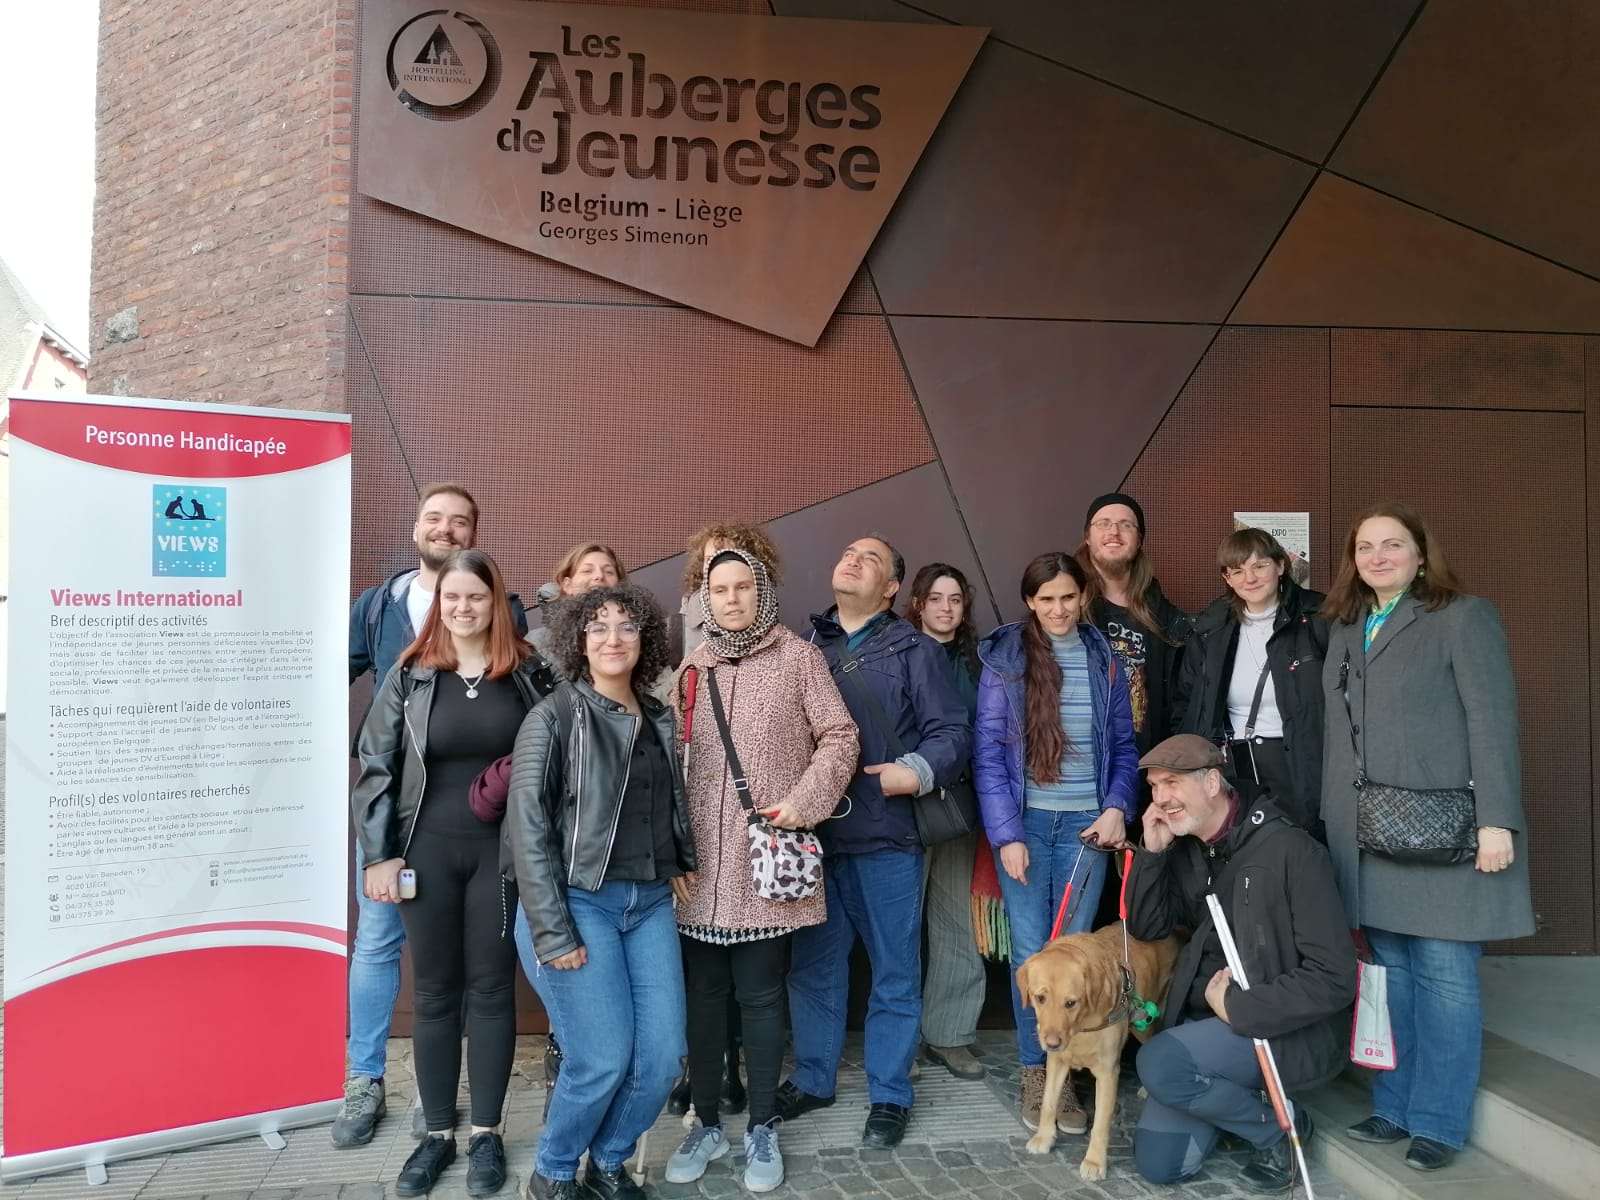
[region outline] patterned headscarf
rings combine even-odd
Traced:
[[[726,659],[743,658],[762,641],[777,623],[778,611],[777,597],[766,567],[758,558],[742,550],[731,548],[719,552],[712,557],[703,574],[699,598],[705,615],[704,632],[706,642],[719,657]],[[753,575],[756,591],[756,613],[751,625],[737,632],[726,631],[718,625],[713,614],[709,590],[709,578],[712,568],[731,555],[747,564]]]

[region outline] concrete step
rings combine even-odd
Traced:
[[[1405,1142],[1385,1147],[1358,1143],[1343,1136],[1343,1129],[1371,1114],[1369,1073],[1355,1067],[1333,1084],[1306,1099],[1320,1129],[1310,1151],[1331,1173],[1370,1200],[1491,1197],[1521,1200],[1600,1200],[1600,1079],[1486,1033],[1483,1073],[1475,1104],[1474,1125],[1469,1143],[1449,1169],[1428,1175],[1404,1166]]]

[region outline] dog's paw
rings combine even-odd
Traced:
[[[1101,1181],[1105,1179],[1107,1174],[1107,1167],[1104,1158],[1098,1158],[1091,1154],[1086,1155],[1079,1168],[1079,1176],[1086,1181]]]
[[[1028,1153],[1037,1156],[1043,1156],[1051,1153],[1055,1139],[1046,1130],[1041,1130],[1028,1140],[1025,1147]]]

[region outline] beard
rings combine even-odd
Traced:
[[[1121,579],[1129,576],[1132,564],[1138,553],[1137,549],[1125,545],[1109,552],[1114,557],[1105,557],[1106,553],[1091,546],[1089,553],[1091,564],[1100,576]]]
[[[438,571],[453,553],[465,547],[453,542],[446,545],[419,539],[417,547],[421,561],[430,571]]]

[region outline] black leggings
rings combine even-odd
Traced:
[[[418,1087],[429,1131],[451,1130],[460,1075],[463,996],[467,1031],[470,1120],[473,1126],[493,1127],[500,1123],[514,1055],[515,1021],[513,986],[516,956],[510,929],[516,901],[513,887],[498,872],[499,840],[494,837],[455,837],[423,830],[414,837],[406,861],[417,873],[417,897],[399,905],[412,953],[414,1010],[413,1057]]]
[[[728,1042],[729,994],[736,996],[743,1026],[743,1046],[749,1098],[749,1129],[775,1117],[775,1096],[781,1074],[784,1045],[783,1005],[791,935],[784,935],[726,947],[682,937],[686,976],[688,1061],[691,1099],[698,1117],[707,1126],[718,1123],[724,1057]]]

